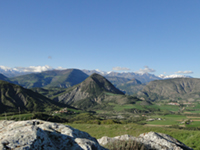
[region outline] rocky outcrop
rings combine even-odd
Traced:
[[[98,143],[96,139],[90,136],[88,133],[80,131],[69,126],[61,124],[38,120],[29,120],[27,121],[0,121],[0,150],[5,150],[9,149],[16,150],[42,150],[40,149],[49,150],[68,150],[66,149],[75,150],[105,150],[105,148],[101,147]]]
[[[66,125],[39,120],[15,121],[7,121],[3,120],[5,121],[0,121],[0,150],[60,150],[107,150],[103,146],[109,143],[120,141],[124,141],[131,140],[136,141],[145,145],[145,149],[166,150],[191,150],[193,149],[188,147],[179,141],[168,135],[160,133],[150,132],[141,134],[139,137],[134,137],[129,135],[125,135],[119,136],[112,138],[105,136],[97,140],[89,135],[88,133],[78,130]]]
[[[139,142],[144,144],[146,148],[147,149],[164,150],[191,150],[193,149],[189,147],[172,137],[168,135],[161,133],[152,132],[148,132],[148,133],[139,134],[141,135],[139,137],[135,137],[128,135],[117,136],[113,138],[107,137],[105,136],[100,139],[98,139],[99,144],[104,145],[105,145],[111,142],[120,141],[126,141],[131,140]]]

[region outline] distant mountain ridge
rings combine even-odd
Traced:
[[[143,84],[138,80],[134,78],[132,79],[120,77],[111,76],[107,76],[109,77],[106,77],[109,81],[119,89],[125,93],[125,94],[132,95],[136,94],[138,91],[142,90],[142,88],[146,85],[144,84]]]
[[[0,66],[0,73],[1,73],[7,77],[10,77],[8,78],[18,76],[26,74],[29,74],[26,72],[21,72],[11,68],[7,68],[3,66]]]
[[[161,100],[165,99],[178,100],[187,100],[192,99],[194,100],[200,98],[200,79],[194,78],[174,78],[176,79],[157,80],[149,82],[143,89],[142,91],[138,92],[138,97],[145,97],[151,100]]]
[[[89,76],[80,70],[76,69],[67,69],[65,70],[56,70],[46,71],[39,73],[34,73],[20,76],[12,78],[10,78],[11,81],[22,86],[26,88],[43,87],[48,87],[46,88],[55,87],[67,88],[77,84],[81,82],[87,78]]]
[[[193,78],[190,76],[182,75],[178,74],[170,75],[161,75],[157,76],[153,74],[146,73],[128,72],[121,72],[123,73],[111,71],[107,72],[98,70],[99,69],[93,70],[89,70],[83,69],[82,71],[88,75],[90,75],[94,73],[97,73],[104,76],[114,76],[127,78],[131,79],[134,78],[142,82],[143,83],[147,83],[153,80],[157,80],[171,78],[175,78],[179,77],[186,78]],[[21,76],[22,75],[34,73],[41,73],[41,72],[53,70],[57,70],[47,65],[45,66],[37,66],[23,67],[19,67],[11,68],[3,66],[0,66],[0,73],[1,73],[6,76],[10,78],[11,77]],[[60,68],[59,69],[65,70],[67,69]]]
[[[170,75],[165,75],[167,76],[163,75],[162,75],[157,76],[163,79],[167,79],[178,78],[192,78],[194,77],[183,75],[177,74],[174,74]]]
[[[43,66],[37,66],[21,67],[16,67],[12,68],[3,66],[0,66],[0,73],[1,73],[10,78],[13,77],[24,75],[34,73],[39,73],[43,71],[51,70],[55,70],[53,68],[47,65]]]
[[[136,79],[143,83],[147,83],[154,80],[161,80],[161,78],[152,74],[146,73],[142,73],[126,72],[121,72],[123,73],[117,72],[104,72],[96,70],[81,70],[84,72],[89,75],[94,74],[92,73],[97,73],[105,77],[119,77],[131,79],[135,78]]]
[[[70,69],[67,69],[63,70],[52,70],[35,73],[28,74],[6,79],[5,76],[3,80],[8,81],[12,83],[18,84],[26,88],[67,88],[80,83],[85,80],[88,76],[94,73],[97,73],[103,76],[109,80],[115,86],[126,94],[131,95],[135,95],[137,92],[142,90],[145,85],[146,84],[152,81],[157,80],[164,80],[170,78],[175,78],[179,77],[186,78],[191,78],[190,76],[180,75],[176,75],[166,76],[164,75],[159,77],[152,74],[146,73],[123,72],[106,72],[98,70],[88,70]],[[36,71],[42,69],[50,69],[52,68],[48,66],[44,66],[41,68],[32,68],[37,70],[34,71]],[[8,68],[4,68],[5,71],[12,71]],[[1,65],[0,67],[0,72],[3,67]],[[26,69],[31,71],[31,68]],[[14,72],[17,69],[13,69]],[[134,79],[134,82],[130,81]]]

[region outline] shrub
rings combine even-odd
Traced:
[[[102,124],[120,124],[122,123],[117,121],[110,119],[106,120],[102,120],[101,123]]]
[[[96,124],[100,125],[101,123],[101,121],[99,120],[91,120],[87,121],[87,124]]]
[[[61,123],[68,122],[68,120],[63,118],[61,118],[57,116],[53,116],[43,113],[34,113],[32,117],[32,119],[40,119],[46,121],[57,122]]]
[[[110,150],[148,150],[148,148],[143,144],[136,141],[130,140],[128,141],[117,141],[109,143],[104,147],[107,148]]]

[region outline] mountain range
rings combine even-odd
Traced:
[[[9,78],[2,74],[0,74],[0,80],[16,84],[25,89],[27,88],[31,89],[35,92],[42,94],[48,98],[55,101],[60,102],[71,105],[78,108],[85,109],[95,107],[98,105],[105,106],[107,101],[113,101],[118,104],[125,103],[129,103],[131,100],[126,95],[134,95],[140,98],[153,101],[158,100],[168,99],[177,100],[187,100],[191,99],[196,100],[200,98],[200,84],[199,79],[191,78],[182,78],[166,79],[164,80],[154,75],[146,73],[142,74],[128,72],[126,73],[108,72],[110,73],[100,72],[97,70],[92,70],[66,69],[64,70],[54,70],[46,71],[39,73],[32,73],[15,77]]]
[[[184,100],[188,101],[200,99],[200,79],[190,78],[180,78],[150,81],[147,85],[144,84],[140,81],[134,78],[131,79],[122,77],[110,76],[103,76],[99,74],[95,73],[89,76],[85,73],[80,70],[76,69],[68,69],[66,70],[57,70],[47,71],[40,73],[34,73],[26,75],[16,77],[12,78],[8,78],[1,74],[0,75],[0,87],[1,91],[0,108],[0,113],[7,111],[18,111],[18,107],[22,111],[36,111],[53,110],[62,106],[72,106],[80,109],[89,110],[95,111],[99,109],[104,110],[114,110],[115,105],[133,104],[142,99],[147,101],[155,101],[167,99],[170,100]],[[126,89],[126,93],[133,91],[133,87],[137,87],[139,89],[137,92],[137,97],[126,95],[120,89]],[[19,85],[21,85],[27,88],[24,88]],[[6,80],[8,81],[1,81]],[[32,89],[25,89],[30,88]]]
[[[25,88],[67,88],[80,83],[86,79],[89,75],[80,70],[76,69],[68,69],[64,70],[56,70],[46,71],[39,73],[33,73],[19,76],[11,78],[8,78],[4,77],[5,80],[22,86]],[[138,80],[134,78],[134,74],[130,74],[126,75],[129,77],[123,77],[113,76],[116,74],[113,74],[105,76],[112,84],[125,93],[131,95],[135,94],[143,88],[145,84],[143,84]]]
[[[131,95],[133,95],[137,93],[137,92],[142,90],[145,85],[146,84],[144,84],[138,80],[134,78],[132,79],[121,77],[109,76],[105,78],[107,79],[115,86],[126,94]]]
[[[108,102],[112,102],[116,104],[121,104],[130,103],[137,100],[137,98],[124,95],[124,93],[118,89],[113,85],[104,77],[98,74],[94,73],[82,82],[79,84],[66,89],[66,90],[58,94],[53,94],[54,96],[50,99],[66,104],[79,108],[84,109],[89,109],[93,110],[98,107],[105,107],[109,106],[107,104]]]
[[[19,76],[22,75],[32,73],[30,72],[22,72],[17,70],[13,68],[3,67],[5,66],[0,66],[0,73],[4,74],[5,76],[10,78],[11,77]]]
[[[170,78],[192,78],[191,76],[187,76],[178,74],[170,75],[162,75],[156,76],[152,74],[147,73],[129,72],[121,72],[123,73],[110,71],[109,72],[101,71],[97,69],[95,70],[89,70],[83,69],[82,71],[87,74],[90,75],[94,73],[97,73],[101,75],[106,77],[107,76],[114,76],[127,78],[132,79],[134,78],[142,82],[143,83],[147,83],[153,80],[167,79]],[[3,66],[0,66],[0,73],[4,74],[5,76],[10,78],[13,77],[19,76],[27,74],[36,73],[40,73],[46,71],[58,70],[62,69],[63,70],[67,70],[62,68],[55,69],[47,65],[44,66],[37,66],[23,67],[19,67],[11,68]]]
[[[21,111],[19,112],[48,111],[58,109],[62,107],[71,106],[81,109],[87,110],[91,110],[104,109],[112,110],[113,104],[117,104],[121,105],[126,104],[132,104],[140,100],[137,98],[132,96],[128,96],[118,89],[104,77],[98,74],[93,74],[80,83],[72,86],[68,88],[39,88],[27,89],[15,84],[0,80],[1,97],[0,100],[0,113],[7,112],[16,112]],[[49,98],[45,95],[47,94]],[[112,104],[107,103],[113,103]]]
[[[152,74],[146,73],[141,74],[141,73],[126,72],[122,73],[114,72],[102,72],[98,70],[88,70],[70,69],[67,69],[63,70],[54,70],[46,71],[38,73],[31,73],[10,78],[6,78],[6,76],[2,75],[1,76],[2,80],[17,84],[22,86],[25,88],[67,88],[80,83],[86,79],[87,77],[93,73],[97,73],[103,76],[111,82],[112,84],[125,93],[129,95],[133,95],[142,90],[147,83],[156,80],[162,80],[162,79]],[[12,70],[6,69],[10,72]],[[59,89],[58,92],[60,91]]]
[[[163,79],[159,77],[152,74],[146,73],[142,73],[126,72],[121,72],[123,73],[117,72],[104,72],[96,70],[81,70],[85,73],[89,75],[94,74],[92,73],[97,73],[107,78],[108,77],[119,77],[128,79],[132,79],[134,78],[138,80],[143,83],[147,83],[154,80],[159,80]]]
[[[187,101],[196,100],[200,99],[200,79],[194,78],[174,78],[176,79],[157,80],[149,82],[142,90],[138,92],[138,97],[143,97],[153,101],[158,100],[170,99],[173,100],[185,100]]]
[[[86,79],[88,76],[88,75],[77,69],[67,69],[65,70],[56,70],[46,71],[39,73],[33,73],[25,75],[14,77],[9,79],[13,82],[13,83],[18,84],[24,87],[25,88],[44,87],[49,88],[55,87],[66,88],[70,87],[79,83]]]

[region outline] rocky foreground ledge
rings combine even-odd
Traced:
[[[25,121],[0,121],[0,150],[59,150],[107,150],[101,146],[111,142],[123,140],[134,140],[143,143],[147,149],[168,150],[193,150],[182,143],[171,137],[165,134],[158,133],[152,132],[141,134],[138,138],[127,135],[120,136],[112,138],[107,137],[103,137],[97,141],[95,138],[91,137],[88,133],[80,131],[71,127],[66,125],[39,120],[29,120]]]
[[[168,135],[161,133],[151,132],[147,132],[149,133],[143,133],[138,136],[140,137],[135,137],[128,135],[117,136],[113,138],[112,138],[105,136],[100,139],[98,139],[99,144],[104,145],[105,145],[112,142],[121,141],[137,141],[138,143],[142,143],[145,145],[145,149],[154,150],[193,150],[193,149],[189,147],[172,137]]]
[[[96,139],[90,136],[88,133],[80,131],[69,126],[61,124],[55,123],[39,120],[29,120],[25,121],[1,121],[0,124],[0,150],[5,150],[9,149],[16,150],[104,150],[106,149],[101,146],[100,146]]]

